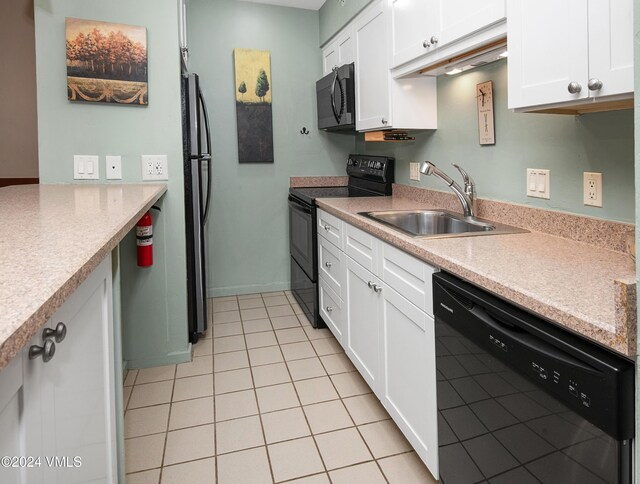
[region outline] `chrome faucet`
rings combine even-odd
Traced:
[[[476,196],[475,183],[465,170],[464,170],[456,164],[452,164],[460,172],[463,177],[464,183],[464,190],[452,179],[429,161],[424,161],[419,171],[427,176],[434,175],[443,180],[453,191],[459,199],[461,203],[465,217],[475,217],[476,209]]]

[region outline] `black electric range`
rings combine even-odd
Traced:
[[[352,154],[347,161],[346,171],[349,177],[347,186],[289,188],[289,237],[291,268],[291,291],[314,328],[325,326],[319,314],[318,301],[318,271],[317,262],[318,258],[317,239],[317,213],[316,198],[329,198],[383,196],[391,195],[394,178],[394,158]]]

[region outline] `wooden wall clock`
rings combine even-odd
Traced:
[[[476,85],[476,93],[478,120],[479,140],[480,145],[495,145],[494,111],[493,104],[493,85],[492,81],[487,81]]]

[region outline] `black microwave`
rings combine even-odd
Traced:
[[[355,131],[355,90],[354,63],[335,68],[332,72],[316,82],[318,122],[318,128],[329,131]]]

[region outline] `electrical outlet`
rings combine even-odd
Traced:
[[[99,179],[99,156],[95,155],[74,155],[74,179]]]
[[[602,197],[602,173],[588,172],[584,172],[583,176],[584,190],[584,205],[599,207],[603,207]]]
[[[142,180],[147,181],[168,180],[168,161],[166,155],[142,155],[141,158]]]
[[[527,168],[527,187],[526,192],[527,196],[537,198],[550,199],[550,170],[540,169],[531,169]]]
[[[121,156],[106,156],[106,160],[105,164],[106,168],[106,178],[112,180],[118,180],[122,179],[122,173]]]
[[[420,180],[419,163],[415,162],[411,162],[410,165],[410,179],[413,180],[418,181]]]

